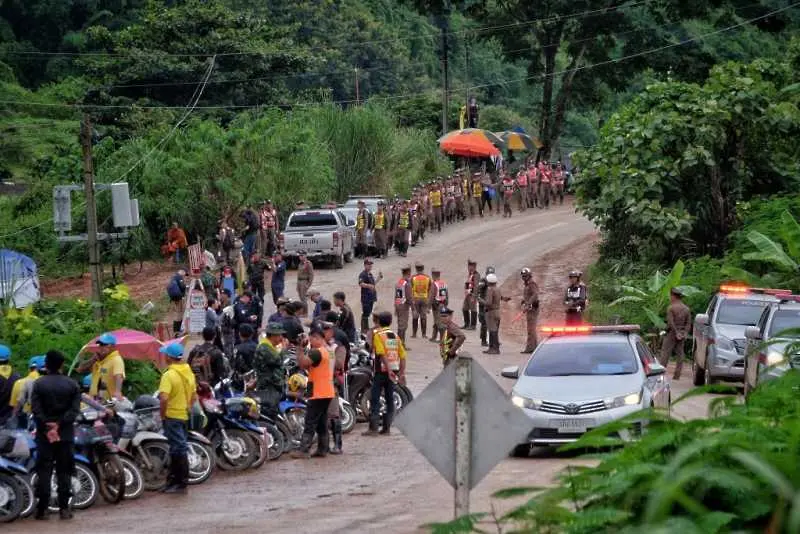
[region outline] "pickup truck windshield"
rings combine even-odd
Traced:
[[[774,313],[768,337],[769,339],[787,330],[791,329],[795,331],[786,337],[799,338],[800,336],[795,330],[800,329],[800,311],[794,310],[779,310]]]
[[[752,326],[756,325],[764,310],[768,303],[762,301],[731,299],[726,299],[721,304],[717,314],[716,323],[726,324]]]
[[[288,223],[288,228],[299,228],[323,226],[337,226],[337,219],[333,213],[308,212],[293,214]]]

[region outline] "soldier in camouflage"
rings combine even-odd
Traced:
[[[278,406],[284,390],[285,380],[285,373],[281,351],[285,333],[283,325],[279,323],[269,323],[265,330],[266,338],[261,341],[255,352],[253,360],[253,369],[256,375],[256,385],[254,395],[260,400],[262,412],[272,416],[277,414]]]

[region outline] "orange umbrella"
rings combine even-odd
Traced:
[[[482,157],[497,156],[501,154],[496,146],[483,135],[477,134],[475,130],[466,130],[449,134],[440,140],[440,148],[448,154],[466,157]]]

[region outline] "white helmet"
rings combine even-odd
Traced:
[[[528,268],[526,267],[522,269],[520,273],[522,277],[531,276],[531,270]]]
[[[495,284],[498,282],[498,278],[495,274],[491,273],[486,276],[486,282],[490,284]]]

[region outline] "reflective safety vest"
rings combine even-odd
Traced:
[[[433,191],[431,191],[429,195],[431,203],[433,207],[441,207],[442,203],[442,195],[441,191],[437,190]]]
[[[545,183],[549,184],[551,180],[551,175],[549,171],[545,170],[544,170],[540,172],[541,178],[541,183]]]
[[[275,227],[275,216],[273,212],[269,210],[263,210],[260,215],[261,215],[261,224],[262,228],[266,229]]]
[[[474,181],[472,184],[472,194],[473,198],[480,198],[482,195],[483,187],[481,182],[479,181]]]
[[[513,181],[509,179],[505,179],[507,180],[503,180],[502,185],[505,196],[509,196],[513,193],[514,187]]]
[[[405,211],[400,213],[399,218],[398,227],[404,229],[405,229],[409,228],[410,224],[409,212]]]
[[[359,212],[357,215],[356,220],[356,229],[358,230],[362,230],[365,228],[366,224],[366,213]]]
[[[518,175],[517,180],[520,187],[527,187],[528,181],[527,175],[523,172],[522,172]]]
[[[469,181],[465,178],[462,182],[462,191],[464,196],[468,196],[470,190],[469,185]]]
[[[392,339],[388,335],[388,331],[384,330],[377,334],[382,341],[385,351],[384,357],[391,371],[396,372],[400,370],[399,338],[395,335]],[[388,372],[382,361],[381,364],[381,372]]]
[[[379,212],[375,214],[374,219],[374,228],[377,229],[384,229],[385,225],[385,213],[383,212]]]
[[[446,283],[442,280],[434,280],[433,283],[435,289],[435,293],[434,297],[435,301],[441,303],[445,303],[448,299],[448,291]]]
[[[427,300],[429,295],[431,278],[424,274],[417,274],[412,279],[411,284],[412,298],[415,300]]]
[[[453,340],[446,328],[442,333],[439,346],[440,350],[440,356],[444,364],[449,358],[449,351],[452,344]]]
[[[408,279],[402,278],[397,281],[395,292],[395,305],[404,305],[407,303],[406,292],[406,287],[408,283]]]
[[[317,399],[334,398],[336,394],[333,383],[333,366],[330,365],[330,354],[326,348],[320,347],[318,349],[323,358],[317,366],[313,366],[308,369],[308,378],[311,385],[311,400]]]

